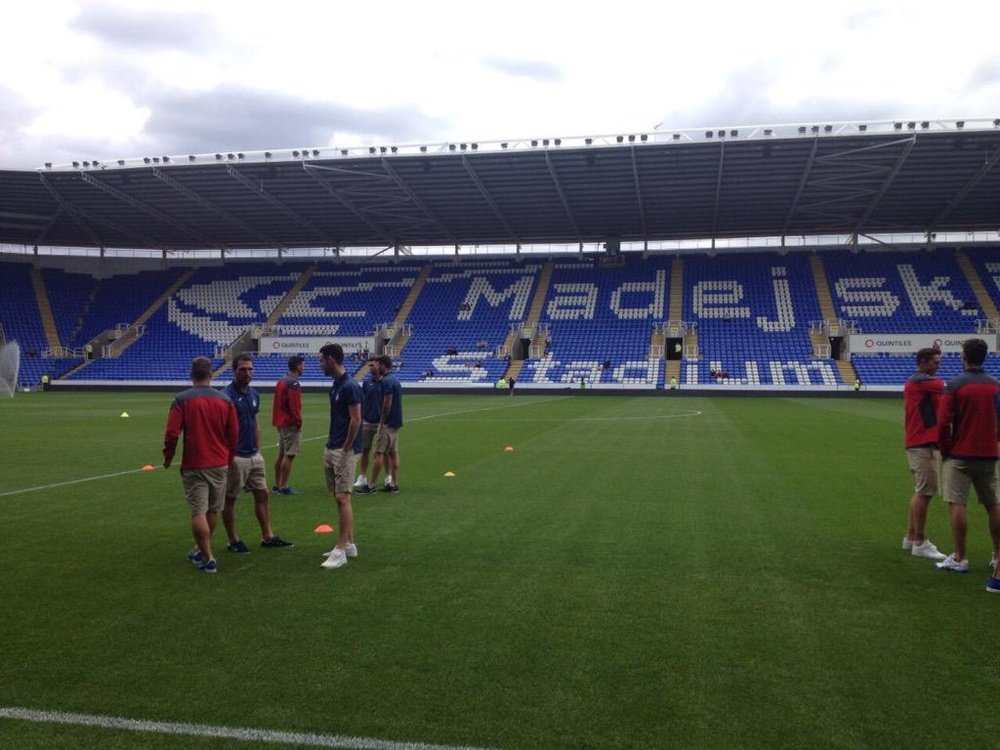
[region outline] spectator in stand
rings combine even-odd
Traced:
[[[276,427],[279,435],[278,446],[278,453],[275,464],[275,485],[271,488],[274,492],[287,495],[295,495],[299,492],[288,485],[292,464],[301,447],[302,416],[301,405],[301,386],[300,379],[304,371],[305,358],[301,355],[292,355],[287,362],[288,374],[276,382],[272,411],[272,425]]]

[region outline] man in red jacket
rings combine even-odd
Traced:
[[[914,479],[914,490],[909,502],[908,523],[902,546],[914,556],[942,561],[945,557],[924,534],[928,505],[933,496],[939,494],[939,471],[940,455],[937,448],[938,436],[937,409],[945,383],[936,374],[940,366],[941,353],[937,348],[922,348],[916,354],[916,370],[907,381],[904,387],[905,441],[908,464]]]
[[[165,470],[171,465],[180,435],[184,434],[181,474],[191,517],[191,527],[196,545],[187,555],[205,573],[215,573],[218,567],[211,548],[211,536],[224,503],[229,464],[236,454],[238,435],[237,414],[230,398],[210,387],[212,371],[211,361],[204,356],[192,360],[191,377],[194,386],[177,395],[168,413],[163,450]]]
[[[272,424],[278,429],[279,439],[278,445],[279,449],[275,464],[275,485],[271,488],[274,492],[287,495],[294,495],[299,493],[288,484],[293,461],[301,447],[302,412],[300,379],[304,371],[305,358],[301,355],[294,355],[288,358],[288,374],[276,382],[272,410]]]
[[[967,574],[969,567],[966,551],[967,522],[966,504],[970,488],[974,486],[979,500],[987,512],[995,559],[1000,540],[1000,511],[996,465],[998,457],[998,397],[1000,393],[1000,382],[984,372],[983,367],[988,348],[984,340],[976,338],[965,341],[962,348],[963,373],[948,382],[938,408],[939,446],[944,462],[945,500],[948,504],[954,543],[954,552],[936,566],[940,568]],[[993,583],[1000,592],[1000,581],[991,578],[988,591]]]

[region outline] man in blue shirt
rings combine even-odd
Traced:
[[[222,516],[229,540],[228,551],[239,554],[248,554],[249,550],[236,530],[235,521],[235,504],[240,491],[249,491],[253,494],[255,514],[261,529],[262,539],[260,545],[265,548],[278,548],[295,546],[291,543],[274,534],[270,524],[269,501],[264,460],[260,453],[260,430],[257,417],[260,403],[259,393],[250,386],[254,368],[252,355],[243,353],[234,362],[234,380],[221,391],[230,398],[235,407],[238,419],[238,443],[235,457],[230,465],[224,506]]]
[[[381,413],[382,393],[380,385],[381,373],[374,359],[369,362],[369,374],[362,382],[362,451],[358,475],[353,487],[353,491],[358,494],[367,494],[376,492],[375,483],[377,473],[373,475],[371,484],[368,482],[367,475],[369,458],[378,430]]]
[[[320,349],[319,362],[324,373],[333,378],[333,385],[329,392],[330,404],[330,428],[324,456],[324,473],[328,489],[333,496],[338,508],[339,529],[337,545],[325,555],[327,559],[320,566],[326,569],[338,568],[347,564],[347,559],[359,556],[353,533],[352,484],[358,453],[362,447],[361,416],[362,388],[349,374],[343,366],[344,352],[340,344],[327,344]]]
[[[379,427],[376,439],[376,455],[373,468],[371,485],[374,484],[384,463],[386,467],[385,485],[384,490],[388,492],[399,492],[398,475],[400,463],[398,448],[398,433],[403,424],[402,389],[398,379],[391,373],[393,365],[391,358],[384,354],[376,358],[376,367],[380,370],[382,401]]]

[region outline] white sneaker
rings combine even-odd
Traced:
[[[351,542],[346,545],[345,549],[345,553],[348,558],[354,558],[358,557],[358,551],[357,547],[355,543]]]
[[[921,544],[913,543],[911,553],[913,556],[942,561],[947,556],[939,550],[930,540],[926,540]]]
[[[321,565],[322,568],[327,569],[332,569],[341,567],[347,565],[347,556],[344,550],[335,547],[329,554],[326,559]]]
[[[904,537],[902,541],[901,548],[906,551],[911,551],[914,545],[913,541]]]
[[[367,478],[363,475],[359,475],[354,483],[353,487],[358,487],[367,485]]]
[[[384,486],[388,488],[389,487],[393,485],[392,477],[388,475],[387,474],[384,480]]]
[[[942,561],[934,564],[938,569],[949,570],[960,573],[969,573],[969,564],[967,559],[959,561],[955,559],[955,554],[950,554]]]

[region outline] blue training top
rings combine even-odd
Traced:
[[[235,406],[238,418],[239,433],[237,451],[236,455],[242,457],[252,457],[259,452],[256,433],[256,418],[259,410],[260,400],[259,395],[256,390],[249,386],[245,392],[239,391],[234,381],[227,386],[221,392],[228,396]]]
[[[335,380],[329,392],[330,404],[330,427],[327,445],[328,449],[339,449],[343,448],[350,424],[350,405],[362,403],[362,387],[346,372]],[[363,442],[363,436],[360,425],[354,440],[353,449],[356,453],[361,453]]]
[[[386,417],[384,424],[389,427],[396,429],[403,426],[402,389],[398,379],[391,373],[384,376],[380,384],[383,398],[387,395],[392,395],[392,401],[389,413]]]
[[[382,391],[379,382],[369,375],[363,380],[362,385],[363,398],[362,405],[362,421],[377,424],[380,420],[382,397]]]

